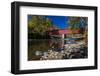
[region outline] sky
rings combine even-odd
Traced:
[[[47,16],[47,19],[48,17],[51,21],[52,20],[54,26],[56,26],[61,29],[64,29],[68,27],[68,17],[62,16]]]
[[[60,29],[64,29],[68,27],[68,23],[67,20],[68,22],[68,17],[62,16],[46,16],[46,18],[50,18],[48,19],[52,20],[53,25],[58,27]],[[32,17],[32,15],[28,15],[28,19],[29,21]]]

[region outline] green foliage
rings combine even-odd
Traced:
[[[76,29],[85,29],[87,26],[87,20],[88,22],[87,17],[69,17],[68,24],[69,22],[69,29],[73,29],[71,30]]]
[[[34,16],[36,15],[32,16],[32,19],[28,20],[28,33],[30,34],[31,33],[41,35],[45,35],[46,32],[51,25],[52,27],[52,23],[51,20],[50,20],[44,16]]]
[[[69,22],[69,29],[78,29],[78,26],[77,26],[80,22],[80,17],[69,17],[68,24]]]

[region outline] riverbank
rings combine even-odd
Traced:
[[[88,57],[87,54],[88,51],[86,45],[85,47],[85,43],[82,41],[78,42],[76,43],[78,44],[66,44],[64,45],[64,49],[63,49],[60,51],[59,52],[54,50],[49,50],[46,52],[45,53],[45,54],[41,56],[40,60],[49,60],[62,59],[70,59],[83,58],[87,58]]]

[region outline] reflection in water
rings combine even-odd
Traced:
[[[46,52],[51,49],[56,50],[54,51],[59,51],[60,49],[60,47],[61,49],[63,45],[61,40],[59,39],[60,40],[55,39],[57,40],[51,39],[36,39],[28,41],[28,53],[29,57],[28,55],[30,61],[32,59],[36,59],[36,60],[40,57],[38,56],[45,55],[46,55]]]

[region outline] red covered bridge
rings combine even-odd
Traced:
[[[71,33],[79,34],[80,32],[80,30],[72,30],[63,29],[59,30],[53,30],[48,32],[49,35],[56,35],[69,34],[73,34]]]

